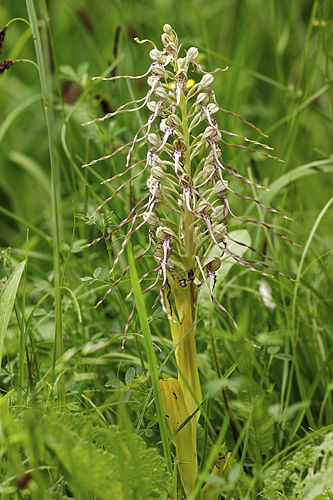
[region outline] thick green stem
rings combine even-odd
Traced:
[[[176,306],[177,316],[171,307],[171,304],[167,301],[168,312],[172,318],[169,322],[176,356],[178,372],[178,383],[184,402],[186,416],[183,420],[190,416],[201,402],[202,398],[197,362],[197,357],[195,339],[196,315],[196,304],[193,304],[191,294],[188,289],[184,289],[180,286],[178,281],[170,279]],[[199,415],[198,411],[185,426],[187,431],[179,435],[175,442],[179,470],[184,488],[187,495],[192,491],[197,474],[197,457],[196,428]],[[164,409],[166,415],[171,412],[164,403]],[[184,453],[186,458],[186,466],[184,466]],[[192,456],[191,461],[187,458]]]
[[[177,277],[170,276],[169,280],[173,297],[175,302],[175,311],[167,298],[167,307],[170,318],[170,326],[177,364],[178,372],[178,381],[185,407],[186,419],[193,413],[201,402],[202,396],[197,363],[197,356],[195,338],[195,334],[197,314],[197,294],[193,282],[194,275],[193,271],[195,262],[195,245],[193,229],[193,222],[194,216],[185,204],[183,221],[184,227],[185,259],[187,287],[181,287]],[[199,413],[198,411],[185,426],[186,432],[180,433],[174,441],[176,448],[179,469],[183,485],[187,495],[192,491],[197,473],[197,458],[196,429]],[[183,168],[189,178],[191,175],[190,138],[188,124],[187,105],[183,92],[180,99],[182,133],[186,148],[183,158]],[[169,413],[173,412],[171,403],[169,400]],[[168,405],[165,401],[164,406]],[[184,453],[187,454],[184,459]],[[183,465],[186,460],[186,466]]]
[[[193,310],[196,312],[196,305],[193,306],[190,293],[181,288],[173,291],[176,305],[177,316],[173,315],[173,321],[170,320],[170,327],[172,335],[173,344],[176,346],[175,353],[179,373],[178,380],[182,388],[186,405],[190,414],[194,411],[201,402],[202,396],[197,364],[197,358],[195,338],[196,321],[196,313],[193,318],[192,314]]]

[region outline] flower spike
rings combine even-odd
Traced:
[[[272,259],[252,246],[234,238],[227,228],[229,218],[242,223],[259,225],[291,244],[295,244],[291,239],[276,230],[268,223],[236,215],[230,206],[229,194],[255,204],[268,212],[289,220],[287,216],[250,195],[239,192],[232,187],[233,178],[239,179],[243,184],[270,191],[267,187],[250,180],[224,161],[223,156],[225,148],[239,148],[281,162],[279,158],[271,154],[272,147],[242,134],[219,128],[218,115],[220,111],[233,116],[262,136],[267,137],[260,129],[241,116],[220,106],[212,88],[215,73],[228,70],[219,68],[206,72],[198,61],[199,51],[193,46],[182,54],[178,38],[171,26],[166,24],[163,29],[161,50],[150,40],[135,40],[140,44],[149,43],[153,46],[149,56],[152,61],[147,71],[139,76],[114,76],[110,80],[147,78],[148,91],[144,97],[122,105],[115,111],[85,124],[100,122],[119,114],[133,112],[146,107],[151,113],[135,134],[133,139],[110,153],[82,166],[87,167],[125,152],[124,168],[106,179],[103,183],[112,182],[115,191],[97,207],[91,219],[110,204],[117,195],[140,177],[146,176],[146,185],[138,201],[125,219],[116,225],[114,229],[91,242],[87,246],[97,243],[120,231],[125,225],[129,225],[110,271],[111,276],[117,267],[129,240],[138,231],[147,225],[149,240],[148,247],[134,259],[148,254],[152,247],[157,265],[144,272],[139,281],[143,282],[156,272],[153,282],[144,289],[144,294],[152,290],[159,284],[158,298],[162,309],[170,321],[175,321],[169,301],[165,302],[166,289],[177,294],[177,286],[189,291],[195,308],[202,278],[206,285],[213,302],[237,325],[214,294],[217,273],[205,265],[213,248],[218,248],[221,259],[230,258],[239,265],[264,276],[286,275],[266,263]],[[232,251],[229,246],[234,243],[259,256],[262,260],[249,259]],[[144,143],[148,146],[146,159],[132,159],[135,149]],[[129,271],[128,265],[105,294],[100,304]],[[200,75],[199,80],[188,86],[190,67]],[[234,144],[225,140],[226,136],[233,137],[244,143]],[[135,309],[134,305],[126,327],[126,334]],[[130,177],[124,183],[118,180],[130,172]],[[203,123],[205,128],[196,134],[196,126]],[[99,80],[108,80],[102,77],[94,77]],[[138,171],[133,169],[142,164]],[[132,295],[131,289],[128,298]]]

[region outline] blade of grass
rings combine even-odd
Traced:
[[[1,125],[0,128],[0,143],[1,143],[8,129],[17,117],[31,105],[36,102],[40,100],[41,96],[39,93],[33,95],[26,99],[21,104],[17,105],[11,113],[7,115],[7,117],[3,120]]]
[[[30,175],[34,178],[36,182],[42,187],[46,195],[49,196],[49,181],[48,177],[43,170],[40,164],[32,158],[25,154],[18,151],[10,151],[8,154],[8,159],[26,171]]]
[[[25,317],[26,295],[26,284],[28,261],[28,256],[29,234],[29,230],[27,227],[26,236],[26,243],[25,264],[23,276],[23,289],[21,311],[21,321],[20,336],[19,359],[19,365],[18,372],[19,374],[17,388],[17,400],[18,406],[22,404],[23,379],[24,377],[24,358],[26,350],[26,345],[24,332],[25,330]]]
[[[57,289],[53,288],[45,294],[42,297],[34,306],[27,317],[27,319],[21,322],[24,324],[24,331],[22,327],[23,334],[20,339],[20,351],[19,355],[18,378],[18,402],[22,400],[22,396],[24,381],[24,358],[28,335],[30,335],[30,342],[32,338],[30,331],[30,324],[33,318],[36,311],[49,296],[54,293],[56,294],[56,290]],[[79,323],[82,323],[82,319],[81,310],[77,299],[72,290],[62,285],[61,284],[61,289],[68,292],[73,299],[73,303],[76,310]]]
[[[4,214],[10,218],[18,222],[26,228],[28,228],[39,236],[52,246],[52,238],[33,224],[12,212],[4,207],[0,205],[0,213]]]
[[[170,447],[164,414],[159,384],[158,368],[157,361],[153,345],[151,332],[149,325],[148,318],[138,277],[136,269],[131,245],[128,243],[127,248],[128,260],[130,268],[130,277],[141,327],[144,338],[144,342],[152,384],[161,437],[163,449],[169,472],[173,471],[172,470]]]
[[[287,173],[281,176],[270,185],[270,192],[264,193],[262,195],[262,199],[263,203],[271,203],[273,198],[286,186],[291,183],[301,178],[311,175],[321,173],[329,173],[333,172],[333,163],[331,158],[328,159],[316,161],[302,165],[291,170]]]
[[[1,291],[0,298],[0,366],[1,364],[2,356],[2,352],[5,336],[10,318],[12,312],[17,291],[19,284],[25,265],[25,261],[22,261],[17,267],[10,277]]]
[[[61,215],[59,203],[59,196],[58,192],[59,186],[59,169],[56,159],[55,142],[56,140],[54,126],[54,111],[52,91],[50,79],[50,75],[47,75],[47,71],[35,9],[33,0],[25,0],[34,41],[37,61],[39,72],[45,115],[48,136],[51,176],[51,199],[52,221],[53,236],[54,240],[53,255],[55,298],[55,335],[54,366],[57,359],[61,357],[63,353],[62,316],[61,274],[60,251],[60,219]],[[64,386],[63,378],[59,384],[59,394],[61,400],[63,396]]]

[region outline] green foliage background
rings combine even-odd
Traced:
[[[224,152],[225,161],[274,191],[254,196],[291,216],[295,222],[283,222],[271,215],[266,220],[301,245],[295,248],[255,227],[236,226],[249,231],[253,245],[270,253],[280,270],[297,279],[297,283],[277,277],[269,282],[276,307],[270,311],[259,296],[258,276],[233,265],[218,286],[218,296],[241,327],[236,333],[227,317],[203,299],[197,331],[200,375],[206,398],[200,422],[200,469],[204,466],[226,418],[231,418],[235,428],[228,427],[220,453],[233,449],[231,462],[217,485],[221,498],[332,498],[332,460],[331,433],[333,420],[332,379],[333,302],[332,233],[333,222],[332,97],[333,18],[331,1],[265,0],[122,1],[48,0],[48,12],[44,1],[35,1],[48,76],[53,85],[54,109],[52,142],[56,156],[60,246],[54,257],[54,206],[51,202],[49,148],[38,70],[30,61],[37,61],[29,25],[18,20],[9,25],[0,59],[21,59],[0,77],[0,237],[3,285],[26,254],[28,261],[6,336],[1,371],[0,498],[102,498],[174,498],[176,488],[175,477],[166,472],[146,356],[138,319],[133,322],[125,349],[121,349],[122,335],[132,303],[124,299],[131,286],[127,278],[97,310],[94,306],[110,286],[109,269],[123,235],[83,251],[81,246],[99,236],[103,228],[115,226],[138,195],[138,186],[116,198],[109,212],[94,223],[87,223],[87,218],[110,191],[99,182],[123,169],[123,157],[82,170],[81,165],[129,141],[145,117],[145,112],[122,116],[98,126],[84,127],[80,124],[147,92],[143,79],[136,83],[91,81],[91,77],[115,70],[119,74],[144,74],[149,63],[147,46],[137,46],[132,37],[149,38],[158,43],[164,22],[173,25],[185,47],[197,46],[205,69],[228,65],[230,70],[216,75],[214,87],[220,105],[244,116],[270,135],[268,141],[284,164],[228,148]],[[176,374],[167,322],[151,294],[145,301],[162,377]],[[53,287],[55,258],[61,263],[63,356],[54,367],[55,298]],[[28,19],[24,1],[0,3],[0,28],[16,17]],[[264,213],[236,199],[231,201],[235,211],[264,221]],[[250,133],[237,119],[221,114],[222,128],[245,134]],[[20,490],[15,479],[31,469],[35,469],[25,488]],[[141,276],[152,263],[147,259],[136,267]],[[141,233],[133,243],[138,246],[145,244],[145,235]],[[57,392],[64,380],[64,400]],[[151,459],[154,475],[144,466]],[[119,447],[115,451],[113,436],[117,436]],[[48,22],[52,33],[47,37]]]

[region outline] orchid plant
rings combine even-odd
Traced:
[[[246,149],[250,152],[281,161],[269,152],[272,148],[263,143],[220,128],[216,116],[219,111],[234,116],[260,135],[264,135],[259,129],[239,115],[219,106],[212,88],[215,73],[228,68],[205,72],[198,60],[198,48],[190,47],[181,58],[177,33],[166,23],[163,28],[161,51],[151,40],[136,40],[139,44],[149,42],[153,47],[149,54],[152,61],[145,75],[131,76],[95,77],[104,80],[115,80],[120,78],[139,79],[146,77],[149,90],[143,98],[123,104],[115,111],[86,123],[102,122],[123,113],[134,113],[146,107],[151,114],[147,120],[137,131],[131,141],[107,155],[82,166],[87,167],[125,152],[125,164],[122,170],[103,182],[114,185],[114,192],[98,206],[91,218],[108,208],[115,197],[132,182],[145,176],[146,189],[125,218],[114,228],[93,241],[87,247],[108,238],[120,230],[125,231],[121,246],[110,271],[112,277],[119,266],[120,259],[131,237],[141,229],[147,231],[148,243],[144,251],[135,255],[136,262],[151,251],[157,264],[142,275],[139,283],[153,276],[153,282],[143,290],[143,294],[156,289],[159,302],[169,322],[178,370],[178,379],[161,380],[161,393],[168,427],[176,448],[178,468],[186,496],[192,491],[197,475],[196,429],[202,397],[197,362],[195,335],[199,292],[202,287],[206,287],[212,300],[222,312],[228,316],[236,328],[236,322],[215,295],[216,272],[227,258],[242,266],[264,276],[285,275],[267,263],[272,259],[253,247],[235,239],[228,229],[228,219],[261,226],[293,244],[295,243],[263,221],[243,218],[232,210],[229,198],[235,196],[255,203],[267,211],[288,219],[285,215],[253,198],[233,189],[232,184],[233,178],[259,189],[267,189],[240,174],[236,169],[225,162],[223,151],[224,146]],[[257,256],[251,259],[237,253],[229,246],[233,242],[249,250]],[[132,160],[134,148],[143,144],[147,146],[146,158],[136,161]],[[128,265],[112,284],[98,304],[102,302],[120,282],[130,269]],[[136,307],[134,302],[125,330],[125,338]],[[197,82],[188,77],[190,69],[198,73]],[[227,140],[235,136],[243,144],[233,144]],[[178,427],[187,419],[187,423],[177,432]]]

